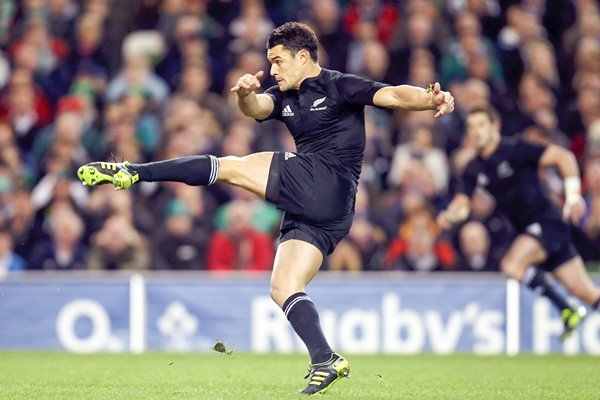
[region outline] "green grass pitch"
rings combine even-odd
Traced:
[[[304,397],[294,393],[303,387],[308,357],[300,355],[258,355],[242,353],[224,354],[180,354],[152,353],[141,355],[100,354],[96,355],[75,355],[64,353],[32,352],[1,352],[0,357],[0,399],[7,400],[17,399],[88,400],[105,399],[148,400],[152,399],[165,400],[193,399],[202,400],[233,400],[298,399]],[[581,356],[531,356],[503,357],[460,355],[449,356],[418,355],[414,356],[353,356],[348,358],[352,367],[351,379],[342,379],[321,399],[417,399],[421,400],[440,399],[600,399],[600,358]]]

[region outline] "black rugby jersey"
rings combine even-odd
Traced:
[[[487,160],[479,155],[468,164],[462,176],[459,191],[470,197],[477,186],[482,187],[495,197],[498,209],[508,217],[519,229],[523,230],[531,223],[542,214],[550,217],[561,218],[560,212],[546,196],[539,179],[539,161],[546,147],[528,142],[520,138],[502,138],[496,150]]]
[[[373,105],[373,97],[378,90],[388,85],[332,70],[322,69],[318,76],[305,79],[301,84],[299,90],[280,91],[278,86],[273,86],[264,92],[274,100],[274,111],[264,120],[275,119],[284,122],[293,136],[299,153],[318,153],[326,155],[327,162],[340,173],[349,175],[356,181],[360,174],[365,148],[365,134],[364,105]]]

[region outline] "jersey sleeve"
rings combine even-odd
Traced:
[[[373,81],[350,74],[342,74],[336,81],[336,87],[342,99],[346,102],[351,104],[366,105],[373,105],[373,99],[376,92],[380,89],[389,85],[382,83]]]
[[[467,165],[464,171],[459,180],[457,187],[457,193],[462,193],[466,195],[470,198],[473,194],[477,186],[477,176],[478,172],[474,161],[470,161]]]
[[[281,120],[281,112],[282,94],[277,85],[274,85],[266,90],[263,94],[267,95],[273,100],[274,106],[273,110],[270,115],[263,119],[262,120],[256,119],[259,122],[268,121],[266,120],[274,119]]]
[[[546,147],[542,145],[530,142],[523,139],[518,139],[515,144],[513,148],[512,155],[517,161],[523,165],[528,165],[536,167],[539,165],[539,161],[546,149]]]

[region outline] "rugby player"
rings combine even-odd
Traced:
[[[93,162],[78,169],[79,179],[87,185],[111,183],[120,189],[126,189],[139,181],[178,181],[193,185],[209,185],[220,182],[238,186],[250,191],[276,205],[284,214],[271,279],[271,297],[282,309],[295,331],[306,345],[311,361],[307,385],[301,392],[306,394],[325,393],[333,383],[349,374],[349,362],[331,349],[321,329],[318,312],[304,289],[319,270],[325,256],[331,253],[339,241],[348,234],[353,219],[355,196],[365,150],[365,128],[364,107],[368,105],[392,109],[417,110],[435,110],[438,118],[453,111],[454,100],[450,93],[442,91],[438,83],[427,89],[407,85],[393,86],[322,68],[317,61],[318,43],[315,33],[305,24],[289,22],[273,30],[267,42],[267,57],[271,64],[270,73],[278,84],[257,95],[263,71],[243,75],[231,90],[236,93],[238,105],[243,114],[259,121],[277,119],[285,123],[295,140],[297,152],[261,152],[242,157],[202,155],[142,164]]]
[[[437,218],[441,226],[446,229],[467,219],[470,211],[470,199],[476,187],[482,187],[495,197],[497,207],[514,225],[518,233],[501,262],[500,268],[506,276],[515,279],[548,298],[559,309],[564,325],[564,330],[561,339],[566,339],[587,315],[583,306],[572,306],[552,285],[547,273],[552,273],[564,286],[568,292],[582,300],[596,310],[600,309],[600,290],[588,276],[583,262],[572,242],[570,222],[576,224],[585,213],[585,203],[582,197],[578,165],[574,156],[570,151],[556,145],[542,146],[528,142],[521,138],[500,138],[500,116],[490,105],[473,109],[467,115],[467,133],[476,145],[478,154],[466,167],[461,178],[458,191],[449,205]],[[548,199],[539,180],[539,168],[556,167],[564,178],[565,200],[562,211]]]

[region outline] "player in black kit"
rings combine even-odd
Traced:
[[[501,269],[506,276],[515,279],[547,297],[560,310],[564,325],[563,339],[569,336],[586,315],[585,308],[570,305],[566,299],[553,288],[548,279],[547,273],[552,272],[571,294],[579,298],[597,310],[600,310],[600,290],[588,276],[581,258],[572,244],[569,222],[577,223],[585,213],[585,203],[580,193],[579,169],[575,158],[571,152],[556,145],[542,146],[530,143],[520,138],[500,138],[500,122],[498,114],[492,107],[482,107],[470,111],[467,117],[467,133],[477,146],[478,156],[468,164],[463,174],[459,190],[446,210],[439,214],[438,221],[444,229],[468,219],[470,198],[476,187],[482,187],[495,197],[498,209],[509,218],[519,233],[501,262]],[[557,167],[564,179],[565,201],[562,212],[544,194],[538,175],[540,167]]]
[[[394,87],[322,68],[318,65],[317,54],[318,44],[315,34],[305,25],[292,22],[276,28],[268,38],[267,55],[271,65],[270,73],[278,84],[257,95],[263,71],[242,76],[231,90],[237,94],[237,102],[242,113],[258,120],[277,119],[284,122],[295,139],[297,153],[263,152],[240,157],[197,156],[144,164],[112,163],[93,163],[80,167],[78,177],[87,185],[110,183],[124,190],[138,181],[179,181],[194,185],[208,185],[219,182],[240,186],[273,203],[285,212],[271,279],[271,297],[282,309],[296,332],[307,346],[311,359],[308,383],[302,393],[308,394],[323,393],[337,380],[348,375],[350,370],[347,360],[332,351],[323,334],[315,306],[304,290],[319,269],[324,258],[349,231],[353,219],[355,197],[365,149],[364,105],[411,110],[436,110],[436,119],[453,111],[454,100],[450,93],[442,91],[437,83],[429,90],[406,85]]]

